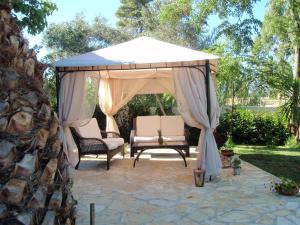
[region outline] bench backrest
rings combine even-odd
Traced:
[[[174,115],[176,116],[138,116],[136,119],[136,132],[137,136],[158,136],[158,134],[157,130],[161,130],[163,136],[184,136],[184,122],[181,116],[180,116]]]

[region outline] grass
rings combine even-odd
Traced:
[[[281,177],[281,176],[286,177],[292,179],[300,185],[300,149],[298,148],[275,147],[260,146],[238,145],[234,146],[234,152],[240,155],[240,158],[268,172],[276,176]]]

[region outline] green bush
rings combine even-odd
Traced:
[[[283,145],[288,137],[288,133],[287,124],[278,114],[274,113],[255,113],[248,110],[236,109],[233,113],[229,112],[225,112],[221,117],[219,126],[218,131],[225,135],[231,135],[234,143],[241,144],[266,145]]]
[[[294,136],[289,136],[287,140],[285,142],[285,147],[289,148],[300,149],[300,142],[299,144]]]

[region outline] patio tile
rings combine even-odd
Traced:
[[[220,225],[252,225],[256,224],[275,225],[300,224],[300,207],[299,198],[287,197],[270,192],[264,185],[269,183],[274,177],[270,174],[246,162],[242,164],[242,172],[240,176],[232,176],[232,169],[224,169],[221,176],[210,182],[206,182],[204,187],[199,188],[194,186],[192,170],[196,163],[194,155],[187,159],[188,167],[183,166],[182,160],[175,160],[172,156],[170,160],[160,158],[155,158],[150,154],[139,160],[135,168],[131,167],[134,161],[127,156],[124,160],[120,157],[112,161],[110,170],[106,172],[104,160],[94,158],[90,162],[88,157],[82,161],[79,170],[72,172],[74,181],[74,197],[78,200],[77,211],[77,224],[89,224],[89,203],[95,203],[96,224],[154,224],[191,225],[195,224]]]

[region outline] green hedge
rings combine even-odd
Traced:
[[[288,137],[288,132],[287,123],[276,113],[255,113],[248,110],[240,109],[236,109],[233,113],[229,112],[223,113],[220,119],[220,124],[217,131],[224,135],[231,135],[234,142],[238,144],[265,145],[283,145]],[[232,133],[230,132],[232,129]]]

